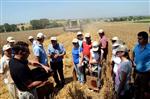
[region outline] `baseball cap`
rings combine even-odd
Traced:
[[[37,38],[40,39],[47,37],[42,33],[41,32],[37,34]]]
[[[85,38],[91,37],[90,33],[86,33],[85,36]]]
[[[7,44],[3,46],[3,51],[5,51],[11,48],[12,47],[8,44]]]
[[[49,40],[57,41],[57,38],[55,37],[51,37],[51,39]]]
[[[119,40],[120,39],[116,36],[111,39],[115,41]]]
[[[7,42],[15,42],[14,37],[8,37],[7,40]]]
[[[31,40],[29,39],[34,39],[33,36],[29,36],[28,39]]]
[[[100,34],[104,32],[104,30],[103,29],[99,29],[97,33]]]
[[[99,47],[99,43],[96,41],[95,40],[92,44],[92,50],[94,51],[98,51]]]
[[[72,43],[78,43],[78,39],[76,38],[75,37],[72,41]]]
[[[77,32],[77,36],[80,35],[82,35],[82,32],[78,31],[80,32]]]
[[[129,50],[127,46],[125,45],[120,45],[117,49],[117,53],[118,51],[129,52]]]

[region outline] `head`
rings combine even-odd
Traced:
[[[29,36],[28,38],[31,43],[32,43],[34,39],[33,36]]]
[[[98,52],[99,50],[100,44],[96,41],[95,40],[92,44],[92,51],[94,52]]]
[[[41,32],[37,34],[37,41],[41,43],[42,44],[43,43],[46,36],[42,33]]]
[[[111,39],[112,44],[113,44],[120,39],[116,36]]]
[[[104,30],[103,29],[99,29],[97,33],[98,33],[101,38],[105,35],[104,32]]]
[[[127,47],[126,45],[120,45],[117,49],[116,55],[121,58],[125,57],[125,58],[129,59],[129,51],[130,51]]]
[[[58,45],[57,44],[57,38],[55,37],[51,37],[50,41],[51,39],[51,44],[54,46]]]
[[[19,56],[21,60],[27,60],[28,57],[30,53],[28,46],[29,46],[26,42],[20,41],[16,42],[16,43],[13,48],[13,49],[15,53],[15,55],[18,55]]]
[[[139,37],[137,38],[140,45],[146,45],[148,42],[148,33],[144,31],[140,31],[142,32],[139,32],[137,36]]]
[[[7,40],[7,44],[9,44],[12,48],[15,42],[14,37],[8,37]]]
[[[87,43],[91,43],[91,37],[90,33],[86,33],[85,35],[85,39]]]
[[[7,44],[3,46],[3,51],[5,56],[6,54],[6,56],[11,58],[12,54],[11,46],[8,44]]]
[[[78,39],[74,38],[72,41],[72,43],[74,47],[74,48],[78,48],[79,46]]]
[[[83,36],[82,32],[77,32],[77,39],[79,40],[83,40]]]

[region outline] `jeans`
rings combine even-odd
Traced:
[[[61,62],[50,62],[51,67],[54,73],[53,77],[56,83],[56,84],[60,85],[60,80],[59,82],[58,74],[59,74],[61,81],[62,84],[64,85],[65,82],[63,70],[63,61],[59,61]]]
[[[76,72],[78,77],[78,81],[81,83],[84,83],[84,79],[83,66],[79,66],[79,64],[75,64],[74,67],[74,68]]]

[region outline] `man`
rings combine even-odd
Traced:
[[[35,60],[44,65],[49,66],[48,64],[48,60],[46,52],[44,48],[43,44],[45,37],[46,36],[42,33],[38,33],[37,36],[37,44],[34,46],[33,51],[33,52],[35,56]]]
[[[27,59],[30,53],[29,51],[28,44],[24,42],[20,41],[18,41],[14,46],[14,50],[15,54],[14,58],[11,59],[9,63],[10,73],[13,80],[15,84],[19,90],[19,93],[22,93],[20,94],[19,95],[19,99],[38,99],[37,93],[36,91],[36,87],[39,86],[45,85],[48,82],[46,81],[41,81],[39,80],[35,81],[33,80],[34,78],[31,71],[28,66],[28,62],[29,63]],[[46,71],[50,69],[46,68],[47,67],[40,64],[37,65],[41,65],[41,67],[43,67]]]
[[[84,40],[82,45],[83,49],[83,56],[84,60],[83,58],[84,64],[84,68],[83,66],[84,70],[83,68],[84,77],[84,81],[86,81],[86,68],[88,68],[89,61],[90,57],[90,50],[92,47],[91,37],[90,33],[86,33],[85,36],[85,42]]]
[[[50,64],[52,69],[54,73],[54,75],[53,76],[56,83],[56,87],[58,87],[62,86],[63,87],[65,83],[65,81],[63,71],[63,58],[66,53],[66,51],[63,45],[58,43],[57,40],[57,38],[55,37],[51,37],[51,43],[48,47],[48,53],[50,60]],[[58,73],[59,75],[61,80],[61,84],[59,79],[59,77],[58,79]]]
[[[34,48],[34,47],[37,43],[37,41],[32,37],[34,36],[29,36],[28,38],[29,40],[32,44],[32,48]]]
[[[79,47],[82,47],[83,37],[83,36],[82,32],[78,31],[80,32],[77,32],[77,38],[79,43]]]
[[[17,99],[17,90],[13,80],[12,79],[10,73],[9,66],[9,62],[12,56],[11,53],[12,55],[11,46],[7,44],[3,46],[3,50],[4,54],[0,61],[0,74],[2,74],[2,78],[3,78],[5,84],[6,84],[9,94],[10,98],[13,99]]]
[[[106,60],[107,60],[108,50],[108,39],[106,37],[103,29],[100,29],[98,32],[100,38],[101,50],[102,48],[104,52],[103,56],[104,54],[103,58]]]
[[[144,31],[140,31],[142,32],[139,32],[137,36],[138,36],[138,44],[135,45],[133,52],[133,60],[135,64],[135,70],[136,74],[135,81],[135,98],[138,99],[145,99],[144,96],[145,98],[144,94],[146,94],[149,90],[150,92],[150,88],[148,84],[149,82],[150,84],[150,44],[148,42],[148,33]]]

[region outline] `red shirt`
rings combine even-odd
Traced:
[[[83,41],[83,55],[88,57],[89,59],[90,55],[90,50],[92,47],[92,43],[88,44],[87,45],[86,41]]]

